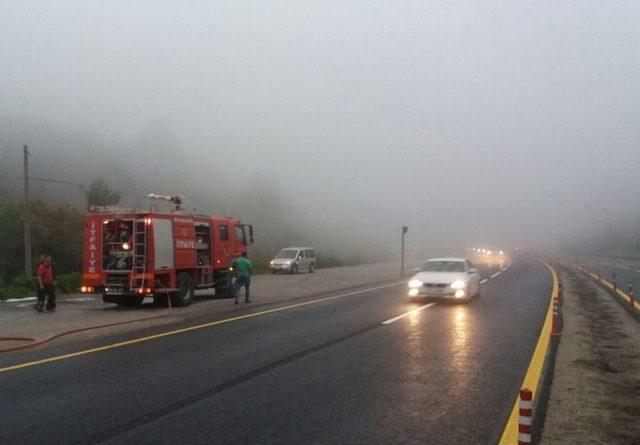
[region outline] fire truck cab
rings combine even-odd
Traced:
[[[169,298],[172,306],[186,306],[192,303],[195,289],[215,288],[216,294],[230,295],[232,283],[232,264],[253,241],[253,228],[236,219],[225,217],[185,214],[181,212],[150,212],[102,212],[86,214],[84,221],[84,248],[82,293],[101,293],[104,302],[122,305],[138,305],[147,297],[153,297],[155,304],[166,304]]]

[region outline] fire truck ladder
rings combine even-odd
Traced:
[[[130,289],[141,288],[145,288],[145,279],[147,260],[147,225],[145,219],[140,220],[136,220],[134,230],[133,269],[131,277]],[[137,282],[137,277],[141,277],[141,281]]]

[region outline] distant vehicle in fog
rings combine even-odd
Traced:
[[[502,268],[509,263],[509,256],[505,251],[498,249],[475,248],[471,248],[471,257],[473,261],[477,264],[485,264],[491,267],[496,266]]]
[[[479,291],[480,277],[478,271],[475,267],[469,260],[462,258],[435,258],[429,260],[420,268],[416,272],[409,282],[409,296],[413,298],[418,297],[429,297],[446,299],[461,300],[467,301],[474,296],[479,296]]]
[[[314,249],[311,247],[288,247],[280,250],[278,253],[270,263],[271,273],[284,272],[294,274],[300,271],[306,271],[310,273],[313,273],[316,267],[316,261]]]

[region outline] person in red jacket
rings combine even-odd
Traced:
[[[39,310],[41,306],[41,302],[43,302],[45,297],[43,288],[42,290],[38,281],[37,288],[37,301],[34,307],[37,310]],[[45,254],[41,254],[39,259],[38,266],[36,270],[38,271],[39,270],[39,266],[44,263]],[[36,272],[36,277],[37,279],[38,272]]]
[[[46,311],[54,312],[56,307],[55,284],[53,269],[51,265],[51,255],[45,255],[43,260],[38,269],[37,274],[39,290],[38,294],[39,302],[38,300],[37,311],[42,312],[44,308],[44,304],[45,294],[47,297]]]

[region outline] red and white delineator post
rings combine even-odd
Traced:
[[[558,280],[558,289],[556,295],[553,296],[552,307],[553,314],[552,315],[552,323],[551,336],[560,336],[559,315],[559,310],[560,300],[563,293],[563,289],[562,282]]]
[[[532,412],[532,391],[526,388],[520,389],[519,398],[519,414],[518,437],[518,445],[522,445],[531,444]]]

